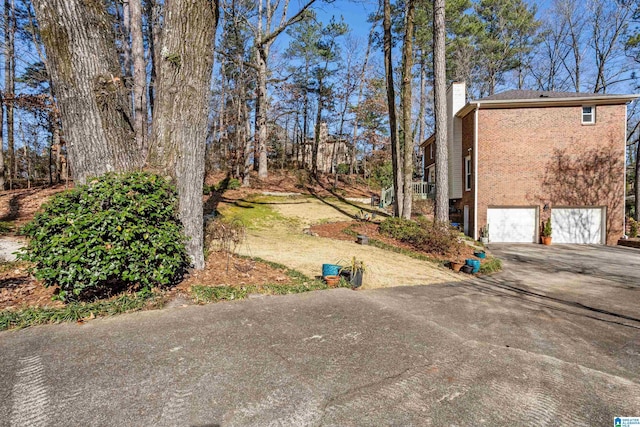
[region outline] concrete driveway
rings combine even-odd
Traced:
[[[567,425],[612,426],[614,416],[640,416],[640,295],[635,275],[640,251],[612,248],[540,247],[535,245],[492,248],[507,259],[505,272],[488,278],[450,284],[358,291],[341,289],[282,297],[262,297],[246,301],[154,311],[92,321],[84,325],[69,324],[0,333],[0,425],[66,425],[319,426]],[[606,258],[598,264],[581,264],[587,254]]]

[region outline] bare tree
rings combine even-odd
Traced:
[[[553,5],[552,11],[566,23],[567,27],[567,35],[564,43],[570,48],[571,56],[571,60],[569,60],[569,55],[561,57],[564,66],[571,79],[575,91],[580,93],[581,87],[582,64],[584,55],[584,47],[586,24],[586,17],[582,10],[583,3],[575,0],[556,0]]]
[[[629,24],[636,6],[633,2],[622,1],[618,2],[612,2],[604,0],[600,0],[590,3],[592,11],[589,15],[589,25],[592,32],[590,44],[593,46],[593,50],[596,73],[593,89],[593,93],[606,93],[608,87],[627,79],[624,75],[629,70],[624,64],[626,59],[623,44],[621,40]]]
[[[268,107],[267,92],[267,86],[268,64],[270,49],[277,37],[289,27],[303,19],[307,11],[316,0],[308,0],[294,15],[287,19],[288,7],[288,1],[283,5],[281,17],[278,25],[274,27],[274,17],[279,1],[265,0],[260,0],[258,7],[258,22],[255,31],[255,40],[254,44],[255,54],[255,66],[257,73],[257,92],[255,122],[256,122],[255,139],[258,149],[259,157],[258,161],[259,165],[258,176],[265,179],[268,175],[267,154],[267,120],[266,116]]]

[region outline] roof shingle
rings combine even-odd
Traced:
[[[598,96],[609,97],[616,97],[621,95],[571,92],[540,91],[534,90],[510,90],[482,98],[476,101],[503,100],[507,101],[512,100],[539,99],[540,98],[577,98]]]

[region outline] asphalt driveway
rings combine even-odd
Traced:
[[[282,297],[262,297],[240,302],[170,309],[95,320],[83,325],[56,325],[0,334],[0,425],[96,425],[293,426],[316,425],[338,426],[547,425],[612,425],[614,416],[640,416],[640,293],[635,271],[639,271],[640,252],[629,249],[529,245],[491,248],[506,259],[506,272],[483,279],[439,285],[406,287],[357,292],[341,289]]]

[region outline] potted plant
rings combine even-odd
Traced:
[[[451,261],[450,264],[451,269],[457,272],[458,272],[462,269],[465,264],[458,261]]]
[[[353,289],[360,287],[362,284],[363,275],[366,270],[366,267],[363,261],[357,260],[355,256],[353,256],[349,264],[345,266],[340,270],[340,274],[347,276],[351,285]]]
[[[489,242],[489,225],[485,225],[484,227],[481,227],[480,232],[480,239],[483,244],[488,244]]]
[[[545,245],[551,245],[552,237],[551,238],[552,233],[551,218],[548,218],[546,222],[543,222],[542,232],[541,233],[542,243]]]

